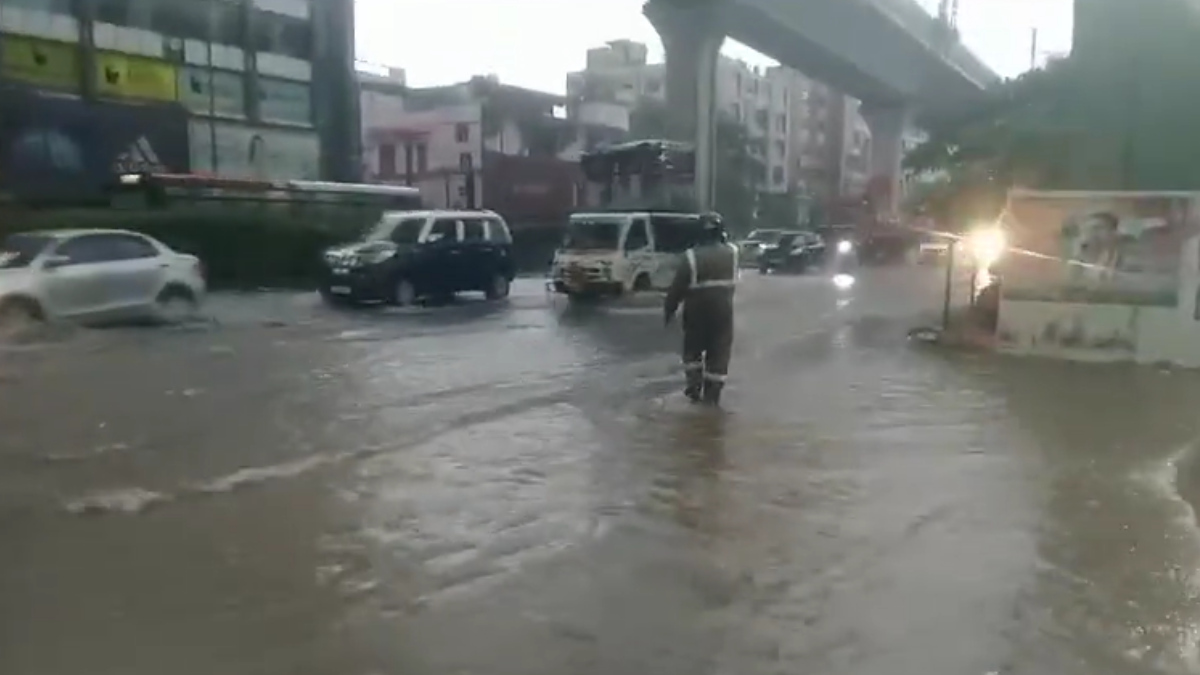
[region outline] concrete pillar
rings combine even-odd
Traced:
[[[864,103],[860,110],[871,132],[871,186],[874,191],[873,196],[881,200],[876,208],[890,216],[898,213],[902,195],[901,184],[902,178],[903,138],[912,121],[912,110],[903,106],[869,106]]]
[[[682,6],[669,0],[649,0],[643,10],[662,40],[665,53],[665,84],[667,101],[668,131],[671,140],[695,143],[695,171],[694,186],[697,205],[700,210],[710,210],[714,206],[716,143],[716,74],[719,52],[725,38],[718,16],[719,0],[703,0]]]

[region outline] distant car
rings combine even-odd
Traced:
[[[821,237],[811,232],[787,232],[774,244],[763,249],[758,259],[758,267],[761,274],[781,272],[803,273],[813,268],[822,266],[827,257],[826,243]]]
[[[400,306],[412,305],[424,297],[445,297],[467,291],[482,291],[488,299],[497,300],[508,297],[515,274],[511,233],[503,218],[491,211],[399,211],[386,213],[363,239],[328,249],[323,256],[323,272],[319,287],[320,294],[330,303],[386,302]]]
[[[738,243],[740,264],[751,267],[757,264],[758,258],[762,251],[778,242],[787,231],[778,229],[758,229],[750,232],[746,238]]]
[[[34,322],[62,319],[88,323],[140,319],[176,321],[194,316],[206,293],[204,269],[198,257],[176,252],[154,238],[130,231],[93,229],[28,232],[10,235],[0,243],[0,327],[8,329]]]
[[[921,243],[918,248],[918,262],[924,263],[940,261],[948,255],[951,240],[948,238],[935,238]]]

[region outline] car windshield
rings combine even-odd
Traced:
[[[0,269],[10,269],[26,267],[53,241],[53,237],[37,234],[16,234],[5,238],[0,246]]]
[[[418,243],[420,235],[426,221],[426,218],[408,218],[399,220],[385,217],[375,226],[365,238],[366,241],[390,241],[398,245],[413,244]]]
[[[619,241],[622,221],[607,219],[572,219],[569,224],[567,233],[562,247],[567,250],[583,251],[588,250],[617,250]]]
[[[768,244],[773,244],[778,242],[782,236],[783,232],[776,230],[753,230],[745,240],[749,242],[760,242]]]

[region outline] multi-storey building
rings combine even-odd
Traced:
[[[761,189],[769,194],[795,191],[824,198],[837,198],[847,190],[860,192],[866,187],[871,136],[857,110],[857,102],[787,67],[756,68],[736,59],[722,57],[718,62],[716,104],[720,112],[743,127],[752,151],[764,166]],[[646,45],[621,39],[588,51],[586,70],[567,75],[568,105],[572,118],[628,132],[630,112],[645,100],[665,101],[662,64],[649,63]]]
[[[363,78],[363,117],[365,173],[371,181],[418,186],[429,206],[448,208],[489,207],[501,213],[517,225],[561,220],[574,205],[580,180],[576,162],[579,149],[577,125],[565,120],[564,97],[502,84],[494,77],[482,77],[451,86],[401,90],[368,75]]]
[[[358,169],[358,117],[353,70],[353,7],[348,0],[6,0],[0,3],[0,139],[4,173],[0,180],[37,174],[40,181],[75,188],[103,183],[112,172],[135,168],[214,173],[231,177],[353,180]],[[53,144],[35,142],[39,139],[54,138]]]

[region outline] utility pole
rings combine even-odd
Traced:
[[[210,162],[211,170],[215,176],[218,172],[219,155],[218,150],[215,108],[215,80],[213,43],[216,35],[217,11],[218,2],[208,2],[208,22],[207,63],[208,71],[207,75],[209,130],[209,134],[211,158]]]
[[[1037,27],[1033,27],[1031,29],[1030,60],[1029,67],[1031,71],[1037,67],[1038,45],[1039,32]]]

